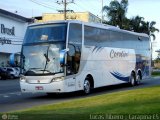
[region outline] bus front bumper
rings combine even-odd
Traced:
[[[64,85],[65,87],[65,85],[64,81],[55,82],[42,84],[43,83],[38,83],[32,84],[25,82],[21,82],[20,80],[20,84],[21,90],[23,93],[30,92],[35,93],[39,92],[44,93],[61,93],[65,92]]]

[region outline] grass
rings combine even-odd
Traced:
[[[124,115],[131,114],[152,114],[159,113],[160,111],[160,86],[156,86],[154,87],[146,88],[133,90],[123,91],[115,93],[105,94],[92,97],[82,98],[77,100],[73,100],[66,102],[59,103],[36,107],[33,108],[20,111],[9,113],[11,115],[18,115],[19,119],[22,120],[85,120],[94,119],[90,116],[93,115],[98,115],[95,117],[98,119],[97,117],[101,117],[101,119],[103,119],[105,115],[114,114],[126,114]],[[159,116],[160,118],[160,113]]]
[[[151,73],[153,74],[152,75],[153,77],[160,76],[160,72],[159,71],[155,71]]]

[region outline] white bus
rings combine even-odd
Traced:
[[[83,90],[86,94],[90,93],[91,89],[109,85],[124,83],[129,83],[133,86],[138,85],[143,78],[150,77],[151,56],[150,41],[149,36],[145,34],[137,33],[124,30],[111,26],[101,24],[81,22],[82,21],[67,20],[69,21],[56,21],[29,25],[27,30],[22,48],[21,57],[21,63],[22,75],[20,79],[21,92],[34,92],[57,93],[61,93],[78,91]]]

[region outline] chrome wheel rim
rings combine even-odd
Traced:
[[[137,84],[140,84],[140,79],[141,81],[139,74],[137,77]]]
[[[135,81],[133,76],[131,76],[131,85],[134,86],[135,85]]]
[[[84,85],[84,91],[86,94],[90,93],[90,84],[88,80],[85,80]]]

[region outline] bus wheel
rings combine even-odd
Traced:
[[[130,77],[130,84],[131,86],[135,86],[136,82],[135,74],[133,72]]]
[[[87,77],[84,82],[84,92],[85,94],[89,94],[91,89],[91,85],[89,80],[88,79]]]
[[[137,74],[136,86],[137,85],[139,85],[141,81],[141,77],[140,74]]]

